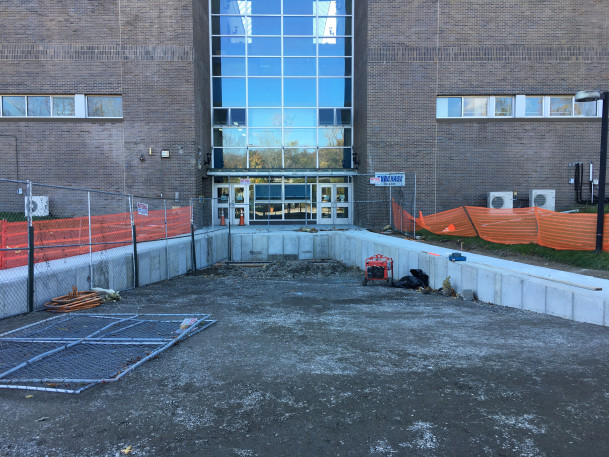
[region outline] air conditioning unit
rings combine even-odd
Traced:
[[[552,211],[555,211],[555,190],[548,190],[534,189],[530,191],[529,198],[529,207],[537,207]]]
[[[32,216],[49,216],[49,196],[31,196],[32,202],[31,201],[32,212]],[[29,198],[25,196],[25,216],[28,217],[29,213]]]
[[[504,192],[488,192],[488,208],[499,209],[509,209],[513,208],[513,191],[506,191]]]

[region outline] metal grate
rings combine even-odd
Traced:
[[[79,393],[95,384],[116,381],[141,364],[183,339],[199,332],[216,322],[209,319],[209,314],[74,314],[50,318],[0,335],[0,388],[35,390],[69,393]]]

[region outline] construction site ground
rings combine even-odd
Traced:
[[[119,382],[98,385],[78,395],[0,389],[0,456],[533,456],[602,456],[609,447],[609,358],[609,329],[525,311],[385,286],[382,282],[361,286],[362,272],[337,263],[293,262],[263,266],[219,266],[123,293],[121,302],[105,304],[91,311],[114,313],[211,313],[219,322],[132,371]],[[0,321],[0,333],[46,318],[50,315],[41,312]]]

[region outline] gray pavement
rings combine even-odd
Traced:
[[[124,293],[121,303],[103,305],[102,312],[211,313],[218,323],[133,371],[118,383],[97,386],[77,396],[33,392],[0,390],[0,456],[116,456],[129,445],[136,456],[602,456],[609,446],[608,329],[521,310],[380,286],[361,287],[361,271],[336,268],[326,270],[307,265],[300,268],[271,268],[210,269]],[[41,313],[0,321],[0,333],[48,316]]]

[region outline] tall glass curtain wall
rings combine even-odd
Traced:
[[[213,168],[218,169],[339,169],[352,168],[352,0],[325,1],[303,0],[211,0],[211,59],[213,110]]]

